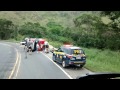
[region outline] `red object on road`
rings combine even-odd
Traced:
[[[41,48],[38,48],[38,51],[42,51]]]
[[[38,43],[40,47],[40,49],[38,50],[43,51],[43,46],[45,42],[45,40],[43,39],[39,39]]]

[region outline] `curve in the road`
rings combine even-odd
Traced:
[[[16,53],[17,51],[16,61],[12,71],[11,72],[11,73],[8,79],[16,79],[19,69],[21,60],[21,55],[15,47]]]
[[[67,78],[74,79],[77,77],[75,76],[80,76],[86,73],[90,72],[90,71],[83,68],[81,69],[76,70],[76,69],[74,70],[70,68],[69,69],[65,69],[63,68],[51,59],[52,55],[52,53],[48,54],[46,54],[43,52],[36,54],[36,52],[32,53],[35,55],[29,56],[28,54],[28,59],[30,60],[25,60],[25,54],[23,48],[23,47],[18,44],[14,43],[10,43],[12,44],[8,44],[14,46],[14,49],[15,47],[18,53],[17,56],[18,58],[16,60],[16,64],[15,64],[13,69],[11,73],[11,76],[8,76],[14,79],[28,79],[26,78],[31,79],[29,78],[34,79],[32,78],[36,79],[40,79],[39,78],[43,79],[46,78],[44,79],[49,78]],[[51,71],[52,71],[56,72],[54,74],[58,75],[57,77],[53,75],[51,75]],[[45,67],[49,62],[51,64],[48,64],[52,66]],[[49,76],[45,75],[45,74],[49,73]],[[48,72],[44,71],[44,70],[48,70]],[[42,65],[43,67],[44,66],[43,70],[42,68]],[[59,70],[59,75],[58,73]],[[41,60],[42,58],[42,62]],[[43,63],[43,65],[41,64]],[[43,78],[42,76],[43,74]],[[30,66],[31,65],[33,66]]]
[[[12,67],[12,70],[10,71],[10,75],[7,76],[9,77],[4,79],[12,79],[16,69],[17,65],[17,64],[19,60],[18,58],[19,58],[18,50],[11,45],[7,44],[3,42],[0,42],[0,45],[7,46],[13,49],[15,49],[16,53],[17,53],[15,61],[15,64],[10,66]],[[9,57],[8,60],[7,59],[6,64],[10,62]],[[8,68],[9,70],[9,67],[5,65],[4,67]],[[6,71],[4,71],[3,75],[4,75]],[[8,57],[7,55],[6,57]],[[14,62],[13,61],[13,63],[14,63]]]
[[[20,56],[19,60],[18,65],[15,76],[14,78],[16,78],[17,77],[20,66],[21,60],[21,54],[19,52],[19,58]]]

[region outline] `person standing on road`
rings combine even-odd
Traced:
[[[32,43],[33,43],[29,38],[29,42],[28,40],[27,44],[28,51],[31,55],[32,51]]]
[[[46,41],[45,40],[44,47],[46,49],[44,49],[46,53],[49,53],[49,43]]]
[[[24,50],[27,49],[27,45],[28,41],[29,38],[25,38],[25,41]]]
[[[39,52],[40,50],[39,51],[40,47],[38,43],[36,45],[37,50],[36,50],[38,54],[38,50]]]

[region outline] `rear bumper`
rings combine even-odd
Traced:
[[[87,62],[85,61],[69,61],[69,65],[80,65],[78,64],[83,65]]]

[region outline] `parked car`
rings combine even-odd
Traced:
[[[64,68],[71,65],[76,65],[80,67],[81,68],[85,65],[86,61],[86,57],[84,52],[83,49],[82,49],[79,47],[71,45],[64,45],[59,48],[58,49],[58,50],[53,51],[53,53],[52,57],[53,61],[60,63],[61,63]]]
[[[20,43],[20,45],[25,45],[26,42],[24,41],[26,40],[22,40]]]

